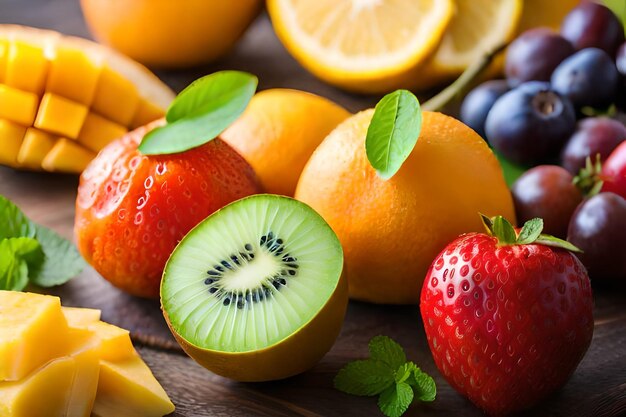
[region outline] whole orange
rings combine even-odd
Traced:
[[[167,260],[177,244],[191,229],[210,214],[233,201],[262,191],[250,165],[228,145],[218,138],[201,146],[179,153],[168,155],[143,155],[136,149],[145,133],[164,122],[160,120],[131,132],[106,146],[81,175],[76,204],[75,232],[78,249],[87,262],[109,282],[130,294],[146,297],[158,297],[162,273]]]
[[[382,180],[370,165],[365,152],[365,136],[374,110],[366,110],[347,119],[328,136],[314,153],[304,169],[294,197],[308,204],[320,213],[337,234],[343,246],[351,298],[377,303],[401,304],[418,303],[422,283],[428,268],[434,258],[446,245],[460,234],[483,230],[478,212],[491,216],[499,214],[514,222],[514,210],[511,196],[497,160],[484,141],[471,129],[455,119],[436,112],[424,112],[422,129],[416,146],[399,171],[389,180]]]
[[[307,92],[287,89],[271,89],[260,92],[254,96],[243,115],[222,134],[221,138],[233,147],[251,164],[267,192],[289,196],[293,196],[294,191],[302,170],[313,152],[322,141],[337,125],[348,117],[350,113],[330,100]]]
[[[233,1],[211,0],[81,0],[81,6],[88,27],[97,40],[115,48],[134,59],[148,66],[174,68],[188,67],[212,61],[228,52],[242,35],[261,9],[262,0],[239,0]]]

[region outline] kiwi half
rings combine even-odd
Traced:
[[[348,300],[346,281],[343,277],[343,252],[338,238],[321,216],[305,204],[290,198],[264,194],[241,199],[219,210],[195,227],[177,246],[166,265],[161,285],[161,301],[164,315],[172,332],[185,351],[200,364],[217,374],[240,381],[262,381],[280,379],[300,373],[312,367],[332,346],[341,328]]]

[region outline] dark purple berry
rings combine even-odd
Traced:
[[[483,83],[472,90],[465,98],[461,106],[460,113],[460,117],[461,121],[485,138],[485,122],[488,114],[493,105],[500,96],[510,90],[506,80],[492,80]]]
[[[575,8],[564,18],[561,28],[561,34],[565,39],[569,40],[576,50],[580,50],[592,47],[602,49],[613,58],[618,47],[625,40],[624,29],[619,19],[610,9],[603,5],[593,2],[588,2],[580,5]]]
[[[575,106],[579,107],[588,106],[596,108],[605,108],[613,102],[619,85],[619,75],[612,58],[603,51],[597,48],[587,48],[576,53],[563,61],[554,71],[551,78],[552,87],[557,91],[570,99]]]
[[[563,146],[575,129],[576,118],[574,108],[567,98],[563,97],[551,89],[549,83],[532,81],[523,84],[505,94],[497,100],[488,115],[485,129],[489,143],[501,154],[507,159],[517,164],[529,166],[552,160],[557,158]]]
[[[572,45],[557,33],[547,28],[535,28],[525,32],[512,42],[507,50],[505,66],[505,73],[510,85],[515,86],[527,81],[549,81],[553,70],[566,58],[575,52]]]
[[[626,127],[620,121],[604,117],[584,119],[580,121],[575,132],[566,144],[561,156],[561,163],[564,168],[574,175],[578,174],[581,168],[585,167],[586,157],[591,157],[593,162],[595,162],[596,154],[600,154],[601,160],[604,161],[619,144],[626,139]]]

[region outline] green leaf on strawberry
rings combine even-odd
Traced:
[[[138,148],[140,152],[147,155],[168,154],[182,152],[202,145],[214,139],[220,134],[242,114],[255,92],[258,84],[257,77],[248,73],[237,71],[220,71],[201,78],[195,81],[180,93],[171,104],[166,115],[167,124],[156,128],[146,134]]]
[[[385,336],[376,336],[369,343],[370,359],[353,361],[349,363],[339,371],[334,380],[335,389],[354,395],[367,396],[380,395],[378,401],[379,408],[387,417],[399,417],[407,410],[414,398],[426,402],[435,400],[436,394],[436,386],[434,381],[430,376],[423,372],[412,362],[407,362],[405,353],[401,346],[391,339]]]

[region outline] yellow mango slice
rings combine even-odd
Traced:
[[[75,361],[69,357],[63,357],[47,364],[44,368],[22,381],[0,383],[0,415],[4,417],[38,417],[65,416],[66,407],[69,402],[73,380],[77,366]]]
[[[55,134],[73,139],[77,138],[86,118],[89,109],[85,106],[52,93],[47,93],[43,96],[34,124],[35,127]]]
[[[41,169],[41,163],[46,155],[52,148],[56,142],[56,138],[40,130],[33,128],[27,128],[25,134],[24,139],[19,150],[17,157],[17,161],[21,166],[32,169]]]
[[[82,172],[93,158],[96,157],[94,153],[84,148],[75,142],[65,138],[60,138],[46,156],[42,162],[42,168],[48,171],[53,172],[78,173]]]
[[[165,392],[148,367],[137,354],[125,360],[116,362],[101,361],[100,377],[96,399],[93,408],[93,414],[99,417],[160,417],[173,412],[175,408]]]
[[[19,41],[15,41],[10,44],[5,77],[5,84],[20,90],[29,92],[41,95],[44,89],[49,63],[45,55],[42,47]]]
[[[113,140],[123,136],[128,130],[123,126],[110,121],[94,113],[89,113],[81,130],[78,137],[79,142],[86,147],[96,152],[98,152]]]
[[[54,58],[51,62],[46,87],[46,91],[54,93],[81,104],[89,106],[93,99],[101,70],[101,65],[88,56],[81,50],[74,48],[59,46],[56,50]]]
[[[26,127],[31,126],[36,117],[39,101],[38,96],[32,93],[22,91],[0,83],[0,117],[14,122]]]
[[[127,127],[131,122],[139,104],[139,94],[134,84],[115,71],[105,66],[102,70],[92,105],[92,108],[95,112],[116,123]]]
[[[26,128],[6,120],[0,119],[0,164],[3,164],[14,167],[18,166],[18,155],[26,132]]]
[[[62,311],[67,321],[69,327],[74,328],[83,328],[90,324],[100,321],[101,311],[97,309],[84,308],[68,307],[62,307]]]
[[[37,294],[8,291],[0,291],[0,381],[15,381],[21,379],[48,361],[65,353],[67,349],[67,336],[69,331],[65,317],[62,313],[59,298]]]
[[[74,330],[69,333],[68,355],[53,360],[20,381],[6,382],[0,382],[0,415],[4,417],[50,417],[54,416],[81,417],[89,417],[96,395],[100,368],[97,352],[98,342],[91,332]]]
[[[166,114],[163,110],[152,103],[142,98],[139,102],[139,104],[132,121],[131,120],[130,129],[135,129],[149,123],[162,117]]]
[[[6,70],[6,65],[8,54],[8,46],[9,44],[7,40],[0,40],[0,83],[3,83],[5,78]]]

